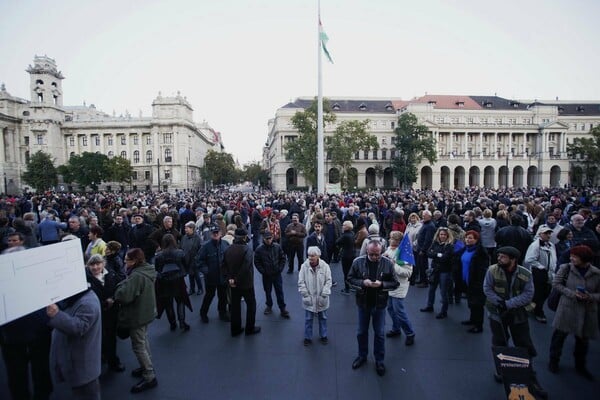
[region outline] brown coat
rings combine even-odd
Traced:
[[[553,327],[561,331],[570,333],[576,336],[586,338],[597,338],[599,333],[598,318],[598,304],[600,301],[600,269],[591,265],[583,278],[577,268],[570,264],[562,264],[553,279],[553,287],[562,293],[553,322]],[[593,298],[593,302],[589,303],[577,301],[575,296],[576,286],[584,286],[588,294]],[[565,286],[564,279],[567,269],[569,269],[568,279]]]

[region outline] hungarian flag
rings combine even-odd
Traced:
[[[333,64],[333,61],[331,56],[326,46],[329,39],[323,28],[322,24],[319,18],[319,30],[321,45],[324,52],[324,53],[329,61]]]

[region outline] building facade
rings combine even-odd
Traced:
[[[30,157],[39,150],[52,155],[56,166],[65,164],[71,156],[85,152],[97,152],[111,157],[120,156],[130,161],[134,171],[131,185],[115,182],[105,182],[100,188],[111,190],[169,190],[197,189],[203,187],[200,172],[207,150],[223,151],[222,136],[206,123],[193,122],[193,110],[186,98],[180,95],[165,97],[159,93],[152,103],[152,116],[109,115],[97,109],[93,104],[80,106],[63,106],[62,81],[64,77],[58,69],[54,60],[46,56],[35,56],[34,65],[27,68],[30,77],[30,101],[9,95],[3,83],[0,89],[0,129],[2,136],[0,143],[0,167],[5,183],[4,192],[16,193],[28,188],[20,178]],[[62,189],[68,190],[68,183],[63,183]]]
[[[345,120],[370,120],[370,133],[377,137],[380,149],[354,154],[354,179],[348,182],[350,187],[365,188],[389,188],[398,186],[392,172],[392,161],[396,155],[394,131],[400,115],[407,112],[414,114],[420,123],[426,126],[435,141],[437,150],[437,162],[432,165],[425,160],[418,167],[418,178],[413,187],[438,189],[460,189],[470,186],[493,188],[506,186],[513,187],[555,187],[570,184],[582,184],[584,179],[581,168],[567,156],[567,145],[578,137],[585,137],[593,127],[600,125],[600,102],[572,101],[540,101],[514,100],[493,96],[428,95],[407,101],[392,99],[363,99],[329,98],[332,112],[336,114],[336,122],[325,127],[325,138],[333,133],[338,123]],[[311,106],[312,98],[299,98],[277,110],[274,118],[269,121],[267,141],[263,150],[263,166],[270,172],[271,186],[276,191],[308,186],[303,176],[293,168],[286,156],[285,143],[295,140],[298,134],[290,121],[294,114]],[[340,171],[325,157],[325,182],[336,183]]]

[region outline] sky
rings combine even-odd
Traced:
[[[29,99],[29,77],[25,70],[36,54],[54,57],[63,76],[64,105],[93,104],[105,113],[151,115],[151,103],[160,91],[164,97],[179,92],[193,105],[195,122],[205,122],[221,133],[226,150],[243,165],[261,159],[269,121],[277,110],[297,97],[317,95],[317,0],[213,0],[127,1],[123,0],[85,1],[0,0],[0,55],[0,80],[11,95]],[[598,42],[600,35],[600,0],[505,0],[500,2],[439,0],[321,0],[321,21],[329,37],[328,48],[335,64],[323,60],[323,92],[325,97],[382,98],[409,99],[426,94],[489,95],[520,99],[600,100],[600,54]]]

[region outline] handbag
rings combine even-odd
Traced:
[[[562,294],[560,291],[553,287],[547,299],[547,305],[550,310],[555,312],[556,311]],[[566,268],[567,270],[565,275],[563,279],[563,285],[567,285],[566,284],[570,270],[570,264],[568,264]]]

